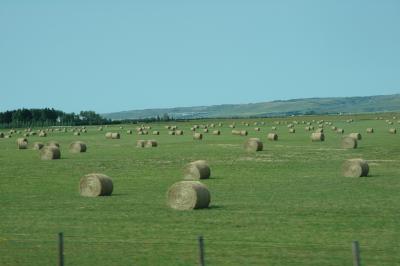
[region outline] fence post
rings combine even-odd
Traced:
[[[199,236],[198,238],[199,244],[199,265],[201,266],[205,266],[204,253],[204,243],[203,236]]]
[[[361,266],[360,257],[360,249],[359,242],[357,241],[353,241],[352,245],[353,259],[353,265],[356,266]]]
[[[61,231],[58,235],[59,245],[59,266],[64,266],[64,243],[63,234]]]

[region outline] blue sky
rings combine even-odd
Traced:
[[[52,107],[69,112],[78,112],[82,110],[93,110],[99,113],[146,108],[207,105],[229,103],[244,103],[308,97],[378,95],[400,93],[400,1],[393,0],[371,1],[332,0],[328,1],[311,0],[275,1],[210,1],[77,1],[23,1],[1,0],[0,5],[0,111],[18,108]]]

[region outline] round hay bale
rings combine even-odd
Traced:
[[[344,134],[344,129],[339,128],[335,131],[339,134]]]
[[[193,139],[198,140],[202,140],[203,136],[202,133],[194,133],[193,135]]]
[[[168,134],[171,135],[175,135],[177,133],[174,131],[169,131]]]
[[[40,131],[38,136],[41,137],[46,137],[47,135],[47,133],[43,131]]]
[[[111,134],[111,138],[114,139],[120,139],[120,134],[117,132],[115,132]]]
[[[235,128],[235,126],[236,125],[232,124],[228,126],[231,128]]]
[[[346,136],[342,138],[341,144],[342,148],[349,149],[353,149],[357,148],[357,139],[350,136]]]
[[[215,130],[211,133],[214,135],[220,135],[221,133],[221,131],[219,130]]]
[[[232,135],[240,135],[241,131],[240,133],[240,130],[233,130],[231,131]]]
[[[318,141],[324,141],[325,139],[324,133],[320,132],[315,132],[311,134],[311,139],[313,142]]]
[[[331,129],[332,131],[336,131],[337,129],[337,127],[336,126],[332,126]]]
[[[289,128],[289,133],[295,133],[295,128]]]
[[[78,130],[76,133],[75,131],[73,135],[76,136],[80,136],[80,132]]]
[[[76,141],[72,143],[71,143],[69,147],[70,152],[75,153],[77,153],[86,152],[87,148],[87,146],[84,142],[80,141]]]
[[[112,132],[107,132],[105,135],[106,138],[108,139],[112,139]]]
[[[127,130],[127,134],[130,135],[132,134],[132,130]]]
[[[159,135],[160,134],[159,131],[153,131],[152,134],[155,135]]]
[[[275,131],[277,130],[277,127],[273,126],[270,128]]]
[[[277,141],[278,139],[278,135],[275,133],[270,133],[267,135],[267,139],[273,141]]]
[[[37,142],[33,143],[33,149],[36,150],[41,150],[44,146],[44,144],[40,142]]]
[[[158,146],[158,144],[156,140],[147,140],[145,143],[145,147],[147,148],[156,147]]]
[[[207,179],[209,178],[211,174],[211,170],[208,164],[205,160],[196,160],[198,161],[191,162],[189,163],[185,166],[183,171],[185,180],[192,180]]]
[[[182,181],[174,184],[170,187],[167,193],[167,205],[171,208],[178,210],[187,210],[207,208],[209,206],[211,198],[210,192],[206,186],[198,181]]]
[[[347,160],[343,163],[342,168],[343,176],[346,177],[360,177],[367,176],[369,171],[369,167],[367,162],[365,160],[357,158],[358,159],[351,159]]]
[[[210,131],[208,130],[210,129],[207,128],[203,129],[204,134],[205,133],[208,133]]]
[[[260,128],[259,127],[255,127],[254,130],[256,131],[260,131]]]
[[[183,135],[184,131],[182,130],[176,130],[175,133],[175,135]]]
[[[43,160],[49,160],[60,159],[61,155],[60,149],[56,146],[44,146],[40,151],[40,158]]]
[[[111,178],[103,174],[96,173],[92,173],[84,176],[80,179],[79,187],[79,191],[81,196],[90,197],[105,196],[109,196],[112,194],[113,190],[113,182]]]
[[[146,140],[137,140],[136,143],[136,147],[141,148],[143,148],[145,146]]]
[[[398,133],[397,132],[396,128],[390,128],[389,131],[389,133],[394,134]]]
[[[374,133],[374,129],[372,128],[367,128],[366,131],[368,133]]]
[[[357,140],[361,140],[362,138],[361,134],[359,133],[350,133],[349,136]]]
[[[240,133],[241,136],[247,136],[248,135],[248,131],[246,130],[241,130]]]
[[[259,138],[249,138],[244,144],[244,149],[249,152],[253,152],[262,151],[263,149],[263,144]]]
[[[304,129],[307,131],[311,131],[311,127],[310,126],[306,126]]]
[[[3,137],[7,139],[12,138],[12,135],[6,135]]]
[[[18,138],[17,141],[17,148],[20,149],[27,149],[28,147],[28,139],[26,138]]]

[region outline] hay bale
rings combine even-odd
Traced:
[[[158,145],[157,141],[155,140],[147,140],[144,145],[146,148],[157,147]]]
[[[174,184],[170,187],[167,193],[167,205],[171,208],[178,210],[187,210],[207,208],[209,206],[211,198],[210,192],[206,186],[198,181],[182,181]]]
[[[103,131],[103,127],[100,126],[98,129],[98,131]]]
[[[171,135],[175,135],[177,133],[174,131],[169,131],[168,134]]]
[[[208,130],[210,129],[207,128],[203,129],[204,134],[205,133],[208,133],[210,131]]]
[[[260,128],[259,127],[255,127],[254,130],[256,131],[260,131]]]
[[[320,132],[315,132],[311,134],[311,139],[313,142],[318,141],[324,141],[325,139],[324,133]]]
[[[76,141],[72,143],[71,143],[69,147],[70,152],[75,153],[77,153],[86,152],[87,148],[86,144],[84,142],[80,141]]]
[[[241,136],[247,136],[248,135],[248,131],[246,130],[241,130],[240,133]]]
[[[374,129],[372,128],[367,128],[366,131],[368,133],[374,133]]]
[[[38,135],[40,137],[46,137],[47,135],[48,134],[44,131],[40,131]]]
[[[80,132],[78,130],[76,133],[75,131],[73,135],[76,136],[80,136]]]
[[[335,131],[339,134],[344,134],[344,129],[339,128]]]
[[[353,137],[349,136],[346,136],[342,138],[341,144],[342,148],[349,149],[353,149],[357,148],[357,139]]]
[[[109,196],[112,194],[113,190],[113,182],[111,178],[103,174],[96,173],[92,173],[84,176],[80,179],[79,187],[79,191],[81,196],[90,197],[105,196]]]
[[[208,164],[205,160],[199,160],[188,163],[184,168],[183,171],[184,179],[187,180],[192,180],[207,179],[209,178],[211,174],[211,170]]]
[[[5,134],[2,132],[0,132],[0,138],[4,138]]]
[[[120,139],[120,134],[117,132],[115,132],[111,134],[111,138],[114,139]]]
[[[349,136],[357,140],[361,140],[362,138],[361,134],[359,133],[350,133]]]
[[[240,135],[241,131],[239,130],[233,130],[231,131],[232,135]]]
[[[273,126],[270,128],[275,131],[277,130],[277,127]]]
[[[324,131],[324,129],[322,128],[317,128],[315,132],[319,133],[323,133]]]
[[[127,130],[127,134],[130,135],[132,134],[132,130]]]
[[[49,160],[60,159],[61,155],[60,149],[56,146],[44,146],[40,151],[40,158],[43,160]]]
[[[3,137],[7,139],[12,138],[12,135],[6,135]]]
[[[289,128],[289,133],[295,133],[295,128]]]
[[[306,126],[304,129],[307,131],[311,131],[311,127],[310,126]]]
[[[28,147],[28,139],[26,138],[18,138],[16,142],[17,142],[17,148],[20,149],[27,149]]]
[[[397,132],[396,128],[390,128],[389,131],[389,133],[394,134],[398,133]]]
[[[33,143],[33,149],[36,150],[41,150],[44,146],[44,144],[40,142],[37,142]]]
[[[214,135],[220,135],[221,133],[221,131],[219,130],[215,130],[211,133]]]
[[[184,133],[184,131],[182,130],[176,130],[175,133],[175,135],[183,135]]]
[[[369,167],[367,162],[362,159],[358,158],[356,159],[351,159],[347,160],[343,163],[342,168],[343,176],[346,177],[360,177],[367,176],[369,171]]]
[[[112,132],[107,132],[105,135],[106,138],[108,139],[112,139]]]
[[[54,146],[58,148],[60,148],[60,144],[56,141],[50,141],[45,145],[48,146]]]
[[[337,129],[337,127],[336,126],[332,126],[331,129],[332,131],[336,131]]]
[[[136,143],[136,147],[141,148],[143,148],[145,146],[146,140],[137,140]]]
[[[236,125],[232,124],[228,126],[231,128],[235,128],[235,126]]]
[[[278,135],[275,133],[270,133],[267,135],[267,139],[273,141],[277,141],[278,139]]]
[[[193,139],[198,140],[202,140],[203,136],[202,133],[194,133],[193,135]]]
[[[161,133],[158,131],[153,131],[152,134],[155,135],[159,135]]]
[[[244,144],[244,149],[249,152],[253,152],[262,151],[263,149],[263,144],[259,138],[249,138]]]

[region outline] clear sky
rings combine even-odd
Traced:
[[[8,109],[52,107],[68,112],[78,112],[82,110],[93,110],[99,113],[148,108],[207,105],[230,103],[246,103],[284,99],[333,96],[356,96],[400,93],[400,0],[355,1],[349,0],[274,0],[254,0],[150,1],[120,1],[50,0],[46,1],[0,0],[0,112]]]

